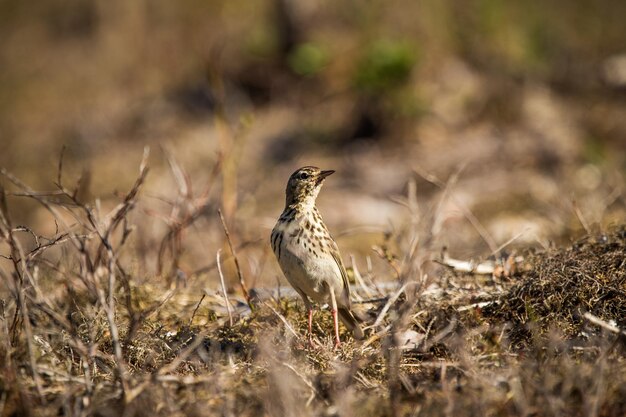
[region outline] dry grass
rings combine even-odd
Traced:
[[[296,2],[283,0],[190,2],[150,1],[150,5],[119,0],[105,2],[40,0],[0,6],[0,143],[0,416],[117,415],[472,416],[609,416],[626,414],[624,374],[625,285],[626,137],[623,52],[625,3],[612,0],[590,7],[584,0],[528,4],[480,0],[465,2]],[[317,348],[307,348],[305,312],[292,291],[285,287],[266,240],[283,202],[284,179],[303,164],[338,170],[317,200],[354,279],[353,298],[368,318],[367,340],[359,343],[342,333],[343,347],[333,352],[328,310],[316,313],[314,332]],[[147,144],[153,151],[136,170],[140,153]],[[497,257],[494,275],[478,271]],[[469,268],[451,270],[452,256]],[[57,150],[67,145],[66,156],[56,161]]]
[[[177,240],[211,202],[204,197],[185,216],[172,218],[162,241],[158,265],[170,265],[170,286],[145,282],[124,263],[135,250],[127,245],[129,236],[138,232],[128,216],[138,203],[147,171],[145,157],[134,185],[108,215],[78,199],[75,191],[63,185],[61,163],[55,193],[37,193],[4,170],[3,175],[20,191],[12,192],[35,200],[49,211],[57,223],[55,236],[44,237],[11,222],[6,190],[2,190],[1,238],[8,266],[3,278],[0,407],[3,416],[32,415],[245,415],[425,415],[467,416],[480,415],[567,415],[612,416],[626,413],[626,368],[623,330],[626,305],[626,229],[620,227],[601,235],[589,236],[567,248],[528,253],[519,271],[506,278],[455,272],[431,262],[426,243],[420,248],[415,238],[417,231],[408,226],[395,240],[413,242],[395,255],[387,242],[377,249],[396,281],[375,285],[355,269],[351,272],[362,285],[355,287],[355,295],[370,318],[369,338],[357,343],[344,333],[342,347],[333,351],[328,311],[317,312],[314,332],[317,348],[308,348],[305,337],[306,321],[302,306],[294,298],[252,288],[250,300],[213,289],[185,289],[179,277]],[[185,188],[183,171],[172,162],[172,170],[181,173],[179,187]],[[409,186],[409,209],[416,210],[413,192]],[[24,235],[33,240],[26,250]]]
[[[625,327],[626,299],[626,230],[623,226],[608,233],[587,236],[566,249],[552,250],[531,255],[528,259],[533,268],[526,273],[524,279],[514,284],[510,290],[484,312],[489,317],[509,322],[514,326],[515,338],[522,340],[526,338],[533,326],[542,332],[549,328],[558,328],[567,337],[575,337],[587,334],[586,324],[583,318],[584,313],[588,312],[607,321],[615,320],[618,327]]]

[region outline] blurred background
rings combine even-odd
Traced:
[[[283,207],[286,179],[295,169],[306,164],[334,170],[319,198],[319,207],[348,264],[352,254],[360,268],[389,275],[388,257],[401,259],[410,243],[420,238],[419,250],[436,252],[447,246],[452,256],[463,258],[488,257],[510,241],[507,250],[517,247],[548,247],[625,220],[626,122],[626,2],[618,0],[536,1],[470,0],[372,1],[282,0],[179,1],[151,0],[40,0],[33,2],[0,0],[0,165],[38,191],[54,191],[63,147],[63,185],[77,190],[77,198],[107,213],[136,180],[144,146],[150,146],[149,175],[134,217],[137,226],[126,254],[140,277],[181,275],[202,285],[217,278],[211,266],[225,239],[216,209],[222,208],[250,285],[274,285],[281,275],[269,248],[268,235]],[[8,200],[16,223],[28,224],[38,235],[55,235],[55,220],[34,201],[13,195]],[[174,226],[183,224],[175,242],[163,243]],[[12,193],[18,190],[4,177],[1,181]]]

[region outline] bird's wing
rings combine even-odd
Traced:
[[[347,305],[346,307],[350,308],[351,303],[350,300],[350,287],[348,278],[347,273],[340,256],[338,250],[331,250],[332,256],[338,267],[340,271],[342,278],[344,288],[346,293]]]

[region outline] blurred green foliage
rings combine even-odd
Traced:
[[[401,84],[407,80],[416,61],[416,55],[414,51],[406,41],[398,41],[387,39],[381,39],[373,42],[366,48],[363,55],[358,62],[356,71],[354,75],[354,84],[360,90],[372,94],[377,94]]]
[[[288,60],[291,69],[297,74],[305,76],[311,76],[317,74],[326,66],[329,61],[329,57],[328,54],[322,46],[318,44],[310,42],[297,45],[293,52],[289,55]]]
[[[516,93],[508,87],[525,80],[560,89],[584,101],[590,92],[607,100],[609,111],[595,114],[595,132],[586,132],[601,140],[625,141],[626,133],[619,121],[622,99],[602,82],[602,67],[607,58],[626,52],[625,0],[566,0],[514,2],[502,0],[469,0],[461,3],[448,0],[404,0],[356,2],[296,2],[280,0],[145,1],[41,0],[34,2],[0,1],[0,139],[0,165],[38,166],[67,142],[67,132],[78,132],[73,140],[89,151],[110,140],[126,140],[138,132],[148,137],[171,136],[170,132],[149,133],[132,125],[155,128],[153,103],[175,96],[183,86],[200,85],[209,90],[221,84],[258,105],[289,102],[305,107],[324,100],[337,100],[337,108],[350,109],[340,103],[370,100],[368,118],[385,121],[398,114],[419,125],[419,112],[432,107],[432,96],[419,94],[441,81],[439,69],[452,61],[460,61],[484,81],[485,108],[498,108],[490,114],[506,114],[510,96]],[[338,117],[332,123],[352,123],[350,116]],[[302,78],[316,77],[316,83],[301,83]],[[384,134],[402,136],[390,129]],[[217,92],[214,97],[232,97]]]

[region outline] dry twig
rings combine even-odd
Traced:
[[[254,310],[254,306],[252,302],[244,280],[243,276],[235,250],[231,240],[230,234],[229,232],[224,218],[222,212],[218,208],[218,212],[223,228],[232,256],[233,256],[241,290],[247,303],[251,310]]]
[[[221,249],[219,249],[216,254],[216,262],[220,279],[221,286],[225,303],[227,309],[229,320],[229,324],[232,328],[233,324],[232,309],[229,301],[226,287],[221,267],[220,258]]]

